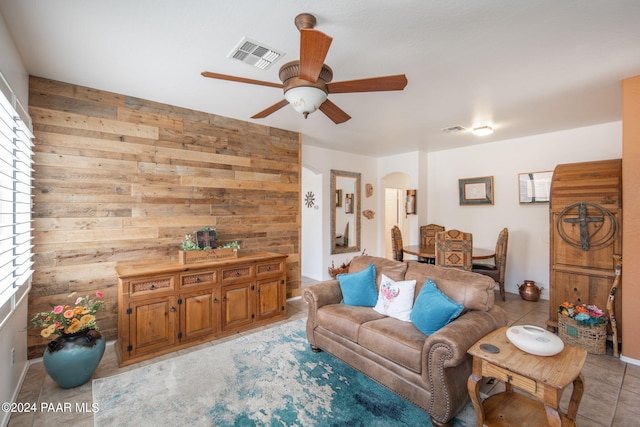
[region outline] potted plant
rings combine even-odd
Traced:
[[[50,311],[40,312],[34,315],[31,319],[33,326],[41,329],[40,334],[43,338],[55,337],[47,346],[43,355],[43,363],[46,371],[57,384],[64,388],[72,388],[83,384],[89,380],[99,365],[105,350],[105,341],[99,331],[95,316],[98,310],[104,305],[102,292],[96,292],[94,300],[88,296],[76,298],[75,303],[56,305]],[[76,293],[74,292],[67,297],[72,299]]]
[[[228,242],[223,244],[218,244],[218,236],[215,229],[207,226],[194,232],[194,234],[186,234],[180,247],[179,256],[180,263],[184,264],[188,264],[200,262],[206,262],[220,259],[237,257],[237,251],[240,247],[237,241]]]

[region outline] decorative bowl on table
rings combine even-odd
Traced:
[[[531,325],[513,326],[508,328],[506,334],[509,341],[522,351],[539,356],[552,356],[561,352],[564,348],[564,342],[556,335],[542,328]]]

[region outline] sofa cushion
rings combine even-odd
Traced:
[[[347,339],[357,343],[359,336],[359,331],[362,324],[373,320],[377,320],[386,317],[374,311],[371,307],[364,307],[348,306],[344,304],[333,304],[324,306],[317,311],[317,325]]]
[[[391,279],[382,273],[377,302],[374,308],[377,312],[406,322],[410,322],[410,313],[414,303],[416,280],[402,281],[396,281]]]
[[[422,288],[416,299],[410,318],[414,325],[422,332],[427,335],[431,335],[460,315],[464,308],[464,306],[453,301],[438,289],[432,280],[428,279]]]
[[[476,273],[465,271],[459,269],[443,267],[424,263],[414,262],[408,262],[408,267],[404,280],[410,280],[414,279],[417,281],[416,292],[419,293],[422,286],[429,277],[436,283],[438,288],[451,299],[463,305],[468,309],[487,311],[493,307],[495,299],[494,291],[495,281],[489,277]]]
[[[367,322],[361,326],[358,340],[358,344],[365,348],[398,364],[419,374],[422,366],[422,350],[427,337],[422,333],[410,322],[402,322],[389,316],[381,319]]]
[[[381,274],[385,274],[388,277],[396,281],[405,280],[405,274],[407,270],[407,263],[388,259],[385,258],[363,255],[354,257],[350,264],[349,273],[363,270],[373,263],[376,270],[376,283],[380,284]]]
[[[368,267],[358,272],[342,274],[338,274],[337,276],[343,296],[343,302],[348,305],[355,306],[367,306],[371,307],[375,306],[378,298],[376,283],[376,273],[374,264],[370,264]]]

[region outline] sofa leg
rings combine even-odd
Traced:
[[[311,350],[316,353],[323,351],[319,348],[313,345],[310,345]]]
[[[432,417],[430,417],[430,419],[432,423],[435,427],[452,427],[453,425],[453,421],[451,420],[450,422],[446,423],[443,424],[436,420]]]

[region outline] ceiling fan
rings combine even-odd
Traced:
[[[282,84],[263,81],[204,71],[200,73],[205,77],[284,89],[285,99],[250,117],[256,119],[266,117],[290,103],[296,111],[303,114],[305,118],[318,108],[335,123],[339,124],[348,121],[351,117],[327,98],[329,94],[363,92],[403,90],[407,83],[405,74],[337,82],[331,82],[334,73],[324,62],[332,41],[331,37],[315,29],[316,19],[313,15],[306,13],[297,15],[294,22],[300,33],[300,59],[286,63],[280,68],[279,75]]]

